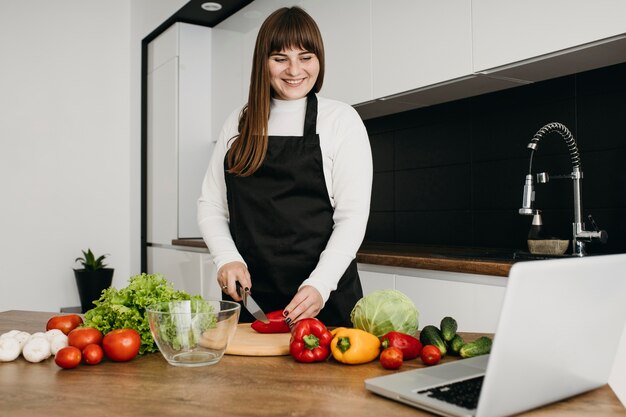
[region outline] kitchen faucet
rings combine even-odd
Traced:
[[[532,160],[534,153],[538,148],[539,141],[546,135],[553,132],[558,132],[565,141],[569,151],[573,169],[571,174],[549,176],[545,171],[536,175],[538,183],[546,183],[551,179],[573,179],[574,221],[572,225],[572,256],[586,256],[585,244],[594,240],[599,240],[603,243],[607,242],[608,235],[606,231],[598,229],[590,214],[588,217],[595,231],[585,231],[585,224],[582,218],[581,181],[583,177],[579,152],[577,144],[571,132],[561,123],[552,122],[542,127],[533,137],[527,146],[531,151],[528,173],[525,178],[522,207],[518,210],[520,215],[533,215],[533,225],[541,224],[541,211],[533,208],[535,196],[533,185]]]

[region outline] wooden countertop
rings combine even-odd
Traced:
[[[515,250],[484,248],[456,247],[429,245],[410,245],[366,242],[362,245],[357,254],[357,262],[368,264],[413,268],[498,276],[507,277],[511,267],[515,261],[513,257]],[[206,248],[206,245],[202,239],[177,239],[172,241],[172,245],[200,248]]]
[[[352,366],[340,364],[332,360],[323,363],[299,364],[290,357],[257,357],[225,356],[217,365],[193,368],[182,368],[169,365],[159,353],[145,355],[125,363],[104,362],[95,366],[81,365],[73,370],[64,370],[58,367],[51,358],[38,364],[27,363],[22,357],[12,362],[0,363],[0,401],[2,413],[13,417],[28,416],[60,416],[71,417],[123,415],[128,416],[156,416],[179,415],[187,417],[200,416],[326,416],[425,416],[429,414],[373,394],[364,388],[364,379],[393,372],[384,370],[377,361],[364,365]],[[626,411],[608,385],[589,392],[527,413],[528,416],[626,416]],[[55,313],[16,311],[0,312],[0,334],[13,329],[34,332],[44,330],[46,321]],[[403,370],[420,367],[422,362],[416,360],[404,363]],[[478,335],[465,334],[466,339],[471,340]],[[447,357],[445,361],[457,359]]]

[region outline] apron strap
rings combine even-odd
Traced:
[[[304,125],[304,129],[303,133],[305,138],[310,137],[316,135],[316,126],[318,110],[318,103],[316,95],[314,92],[310,92],[307,97],[307,105],[306,109]]]

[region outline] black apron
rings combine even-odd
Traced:
[[[321,253],[325,248],[333,229],[333,209],[330,202],[324,177],[322,156],[316,127],[317,115],[317,98],[315,94],[308,94],[303,136],[269,136],[267,154],[261,167],[252,176],[242,177],[225,172],[228,205],[230,218],[230,231],[238,250],[246,262],[253,282],[251,293],[262,309],[267,312],[284,309],[296,293],[298,288],[316,267]],[[350,313],[356,302],[363,296],[355,259],[344,273],[318,317],[327,326],[351,326]],[[255,319],[242,307],[240,322],[251,322]],[[226,155],[223,167],[228,168]]]

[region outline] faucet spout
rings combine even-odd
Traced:
[[[582,210],[581,181],[583,177],[581,166],[580,156],[577,144],[571,132],[561,123],[554,122],[546,125],[537,131],[527,146],[531,151],[529,170],[525,180],[524,191],[522,206],[519,210],[519,214],[526,215],[534,214],[537,210],[533,209],[534,196],[532,166],[532,158],[542,138],[548,134],[554,132],[559,133],[564,140],[568,148],[573,167],[572,173],[568,175],[551,176],[554,179],[570,178],[573,182],[574,220],[572,226],[572,247],[573,255],[578,256],[583,256],[586,254],[585,247],[585,243],[596,239],[606,243],[607,235],[605,231],[598,230],[591,232],[585,230],[585,224],[582,218]],[[540,173],[538,176],[538,183],[544,183],[548,182],[549,177],[547,173]]]

